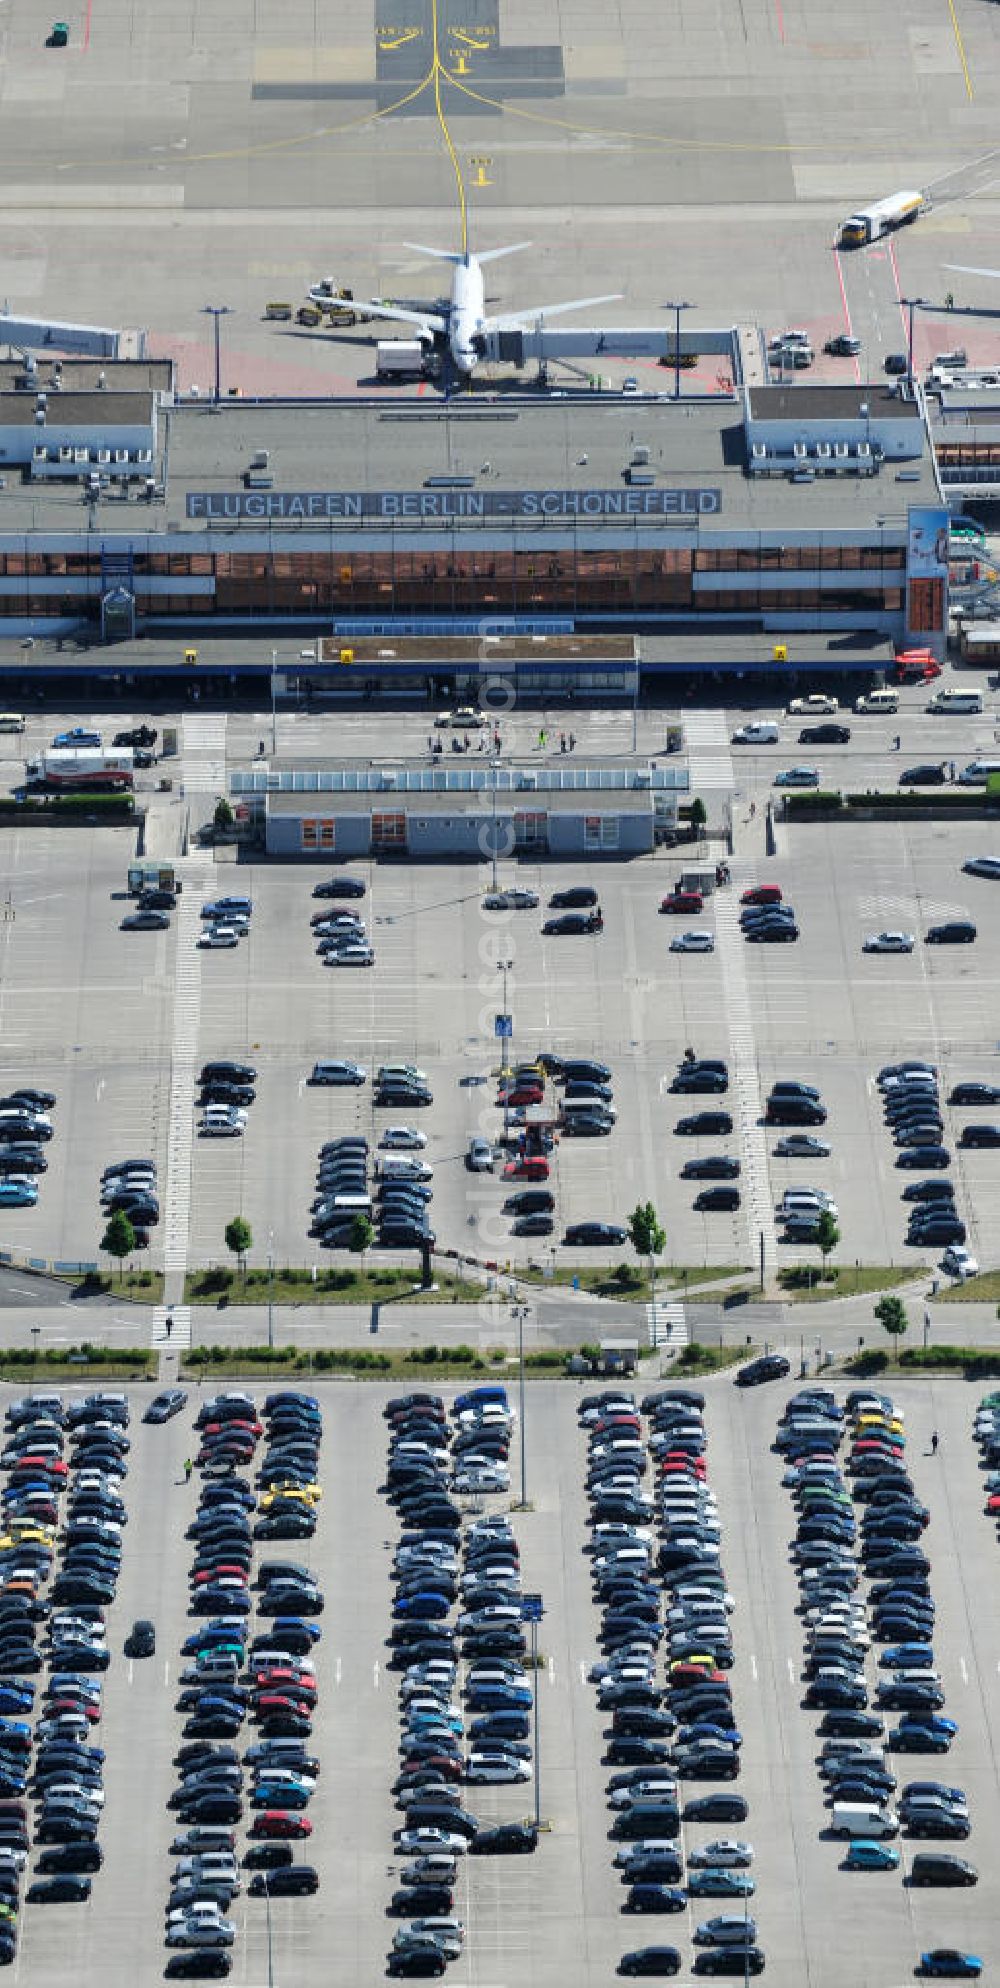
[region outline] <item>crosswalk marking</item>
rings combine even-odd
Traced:
[[[161,1306],[154,1307],[150,1343],[154,1349],[169,1348],[187,1352],[191,1345],[191,1307],[187,1305]],[[165,1329],[168,1312],[171,1319],[171,1329],[169,1335]]]
[[[649,1345],[654,1348],[665,1347],[675,1351],[689,1344],[690,1334],[687,1325],[684,1305],[678,1301],[657,1300],[646,1305],[646,1314]]]
[[[777,1244],[762,1118],[762,1105],[742,934],[738,926],[738,902],[734,894],[721,892],[716,901],[716,949],[722,969],[724,1002],[731,1046],[734,1117],[742,1144],[742,1199],[751,1227],[762,1239],[766,1266],[774,1266]]]
[[[716,710],[697,709],[685,714],[684,721],[685,744],[687,752],[691,795],[708,791],[731,791],[734,785],[734,774],[725,712]]]

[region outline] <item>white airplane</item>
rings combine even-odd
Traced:
[[[468,377],[484,355],[486,333],[538,324],[547,317],[618,299],[621,293],[583,298],[551,306],[544,306],[486,317],[483,265],[531,246],[526,242],[474,255],[439,250],[412,243],[403,244],[418,253],[453,264],[451,297],[431,307],[410,309],[377,301],[367,301],[360,307],[371,315],[413,324],[429,342],[445,340],[456,371]],[[309,291],[310,299],[322,303],[329,293],[318,287]]]

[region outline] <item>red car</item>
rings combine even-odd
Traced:
[[[540,1105],[543,1101],[544,1094],[540,1087],[519,1086],[506,1092],[502,1090],[498,1093],[498,1104],[516,1107]]]
[[[315,1705],[318,1694],[315,1679],[302,1676],[285,1668],[276,1668],[259,1672],[254,1681],[256,1690],[271,1695],[285,1696],[304,1699]]]
[[[503,1170],[503,1177],[510,1179],[522,1179],[540,1181],[546,1180],[549,1176],[549,1161],[542,1156],[526,1156],[508,1161]]]
[[[703,895],[696,891],[677,890],[667,895],[661,900],[660,909],[661,913],[700,913],[705,905]]]
[[[996,1516],[1000,1514],[1000,1494],[993,1494],[988,1498],[986,1509],[987,1514]]]
[[[711,1669],[704,1665],[683,1660],[679,1660],[669,1666],[669,1677],[671,1682],[679,1684],[683,1682],[705,1682],[726,1685],[728,1676],[724,1670]]]
[[[258,1421],[234,1419],[221,1422],[217,1421],[206,1424],[200,1432],[203,1442],[206,1438],[217,1436],[224,1432],[229,1436],[240,1438],[259,1437],[263,1432],[263,1425]]]
[[[258,1698],[256,1708],[257,1718],[262,1721],[271,1718],[283,1718],[289,1716],[307,1720],[311,1715],[309,1708],[287,1695],[271,1692],[263,1692]]]
[[[311,1834],[313,1825],[308,1817],[294,1812],[275,1810],[267,1810],[257,1813],[247,1832],[250,1837],[274,1839],[304,1838]]]
[[[11,1481],[15,1481],[22,1474],[40,1475],[45,1474],[65,1479],[68,1474],[68,1465],[64,1461],[43,1455],[26,1454],[20,1457],[11,1472]]]
[[[749,888],[742,893],[740,900],[741,905],[756,905],[777,904],[782,902],[782,892],[781,887],[775,884],[764,884]]]

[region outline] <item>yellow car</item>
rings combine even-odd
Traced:
[[[857,1424],[856,1433],[860,1436],[878,1432],[887,1433],[901,1437],[904,1433],[904,1424],[902,1418],[898,1416],[887,1417],[872,1414],[862,1417]]]
[[[5,1551],[26,1543],[38,1543],[51,1546],[55,1541],[56,1529],[36,1523],[10,1520],[8,1532],[0,1540],[0,1550]]]
[[[320,1502],[323,1493],[317,1484],[302,1485],[296,1482],[291,1482],[286,1484],[275,1484],[261,1497],[260,1506],[262,1511],[267,1511],[277,1500],[282,1502],[293,1500],[311,1505]]]

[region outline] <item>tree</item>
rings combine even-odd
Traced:
[[[884,1295],[874,1307],[874,1315],[876,1320],[891,1337],[899,1338],[906,1332],[908,1324],[906,1309],[904,1303],[899,1297],[892,1295]]]
[[[629,1219],[628,1227],[630,1240],[638,1255],[648,1257],[650,1273],[651,1299],[654,1305],[656,1301],[655,1274],[655,1257],[661,1254],[666,1244],[666,1234],[658,1219],[655,1208],[651,1202],[636,1205]]]
[[[240,1276],[244,1276],[246,1255],[253,1244],[252,1229],[242,1216],[233,1217],[227,1224],[224,1233],[227,1248],[238,1258]]]
[[[119,1261],[119,1280],[121,1280],[121,1266],[123,1259],[134,1252],[136,1245],[135,1230],[125,1211],[117,1210],[110,1217],[100,1247],[103,1252]]]
[[[689,807],[689,819],[692,827],[700,829],[705,826],[707,819],[707,811],[704,801],[699,797],[695,797]]]
[[[823,1274],[826,1275],[827,1257],[841,1240],[841,1232],[835,1218],[829,1210],[824,1208],[820,1211],[816,1226],[816,1242],[823,1258]]]
[[[226,832],[234,826],[234,812],[228,799],[224,796],[220,796],[216,803],[213,816],[213,825],[217,831]]]
[[[362,1254],[371,1247],[375,1239],[375,1228],[369,1219],[362,1215],[356,1215],[352,1222],[349,1233],[348,1247],[353,1253]]]

